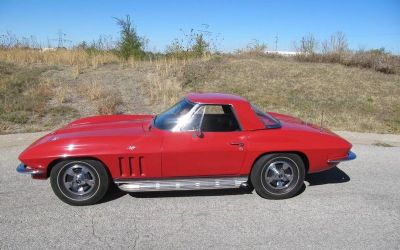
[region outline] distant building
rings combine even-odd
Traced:
[[[303,54],[301,52],[291,51],[266,51],[267,54],[276,54],[284,56],[294,56],[299,54]]]
[[[48,48],[41,48],[40,51],[42,52],[55,51],[58,49],[56,48],[46,47]]]

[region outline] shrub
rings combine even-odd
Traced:
[[[196,33],[194,37],[194,43],[191,48],[191,52],[193,53],[195,57],[202,57],[206,55],[206,53],[207,53],[211,52],[209,50],[210,45],[204,38],[203,34],[199,33]]]
[[[297,50],[302,53],[297,54],[294,58],[299,61],[307,62],[328,63],[336,63],[348,66],[365,68],[369,68],[382,73],[391,74],[400,73],[400,57],[386,52],[384,48],[353,52],[348,47],[347,39],[344,33],[338,32],[331,36],[330,40],[325,40],[322,44],[322,53],[316,53],[316,48],[318,43],[311,34],[301,39],[300,46]]]
[[[181,40],[177,38],[173,40],[169,46],[168,44],[165,53],[168,55],[181,59],[187,57],[185,46],[183,45],[183,41],[181,38]]]
[[[213,40],[211,36],[212,33],[206,30],[197,30],[192,29],[186,34],[183,30],[184,38],[177,38],[172,41],[170,45],[167,46],[165,52],[167,56],[178,58],[201,58],[211,54],[211,51]],[[209,27],[206,25],[206,29]]]
[[[239,49],[234,52],[237,54],[247,55],[254,56],[264,56],[267,49],[267,45],[264,43],[257,40],[252,41],[254,42],[248,44],[245,49]]]
[[[122,96],[120,94],[116,92],[113,92],[109,94],[102,100],[98,106],[98,114],[102,115],[111,114],[115,114],[120,113],[118,110],[118,108],[123,102],[120,96]]]

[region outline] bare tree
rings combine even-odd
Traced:
[[[317,47],[318,47],[318,43],[314,36],[311,33],[306,36],[303,36],[300,42],[300,46],[297,50],[303,53],[308,54],[312,54],[316,53]]]
[[[344,32],[339,31],[331,35],[329,42],[328,40],[326,40],[322,43],[322,47],[323,53],[337,53],[341,54],[345,52],[349,51],[347,38]]]

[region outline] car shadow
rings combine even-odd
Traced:
[[[227,189],[197,190],[173,191],[144,192],[129,193],[122,191],[114,184],[110,189],[106,195],[99,203],[103,203],[107,202],[112,201],[128,194],[129,195],[134,198],[158,198],[181,197],[210,196],[242,195],[249,194],[253,192],[253,188]],[[323,172],[312,174],[308,174],[304,180],[309,183],[309,186],[312,186],[328,184],[337,184],[346,182],[350,181],[350,177],[343,171],[337,167],[331,169]],[[295,196],[298,196],[306,190],[306,184],[303,184],[300,190]]]
[[[106,194],[98,203],[99,204],[109,202],[117,199],[122,197],[126,195],[127,193],[122,191],[115,185],[111,185],[110,188]]]
[[[329,184],[335,184],[342,183],[350,181],[350,177],[343,171],[337,167],[336,167],[329,169],[329,170],[318,173],[313,174],[309,174],[306,176],[306,180],[310,185],[311,186]]]
[[[305,181],[309,183],[309,186],[314,186],[328,184],[337,184],[346,182],[350,181],[350,177],[343,171],[337,167],[335,167],[328,170],[319,173],[309,174],[306,175]],[[306,189],[307,188],[305,183],[303,183],[303,184],[299,191],[294,197],[298,196],[303,193]]]

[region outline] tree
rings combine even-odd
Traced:
[[[308,34],[307,36],[303,36],[300,42],[300,47],[298,50],[303,53],[308,54],[314,54],[316,51],[318,44],[318,43],[315,38],[312,34]]]
[[[345,34],[344,33],[339,31],[339,32],[334,33],[331,37],[329,41],[325,40],[322,44],[324,54],[325,53],[334,53],[341,54],[349,51],[347,39]]]
[[[119,56],[126,60],[132,57],[136,59],[140,59],[144,57],[145,53],[144,51],[145,39],[137,34],[136,30],[134,26],[131,22],[129,14],[125,19],[115,18],[117,23],[120,27],[120,39],[117,44],[117,51]]]
[[[192,53],[196,56],[194,57],[201,57],[210,51],[209,50],[210,44],[205,40],[202,33],[196,33],[194,39],[194,43],[191,48]]]

